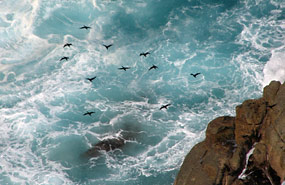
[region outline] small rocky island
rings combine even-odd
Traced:
[[[241,105],[236,107],[236,117],[232,117],[226,116],[217,118],[209,123],[206,132],[206,139],[193,147],[186,157],[175,180],[174,185],[279,185],[285,181],[285,84],[273,80],[269,85],[264,88],[263,95],[260,99],[245,100]]]

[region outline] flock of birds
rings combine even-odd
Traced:
[[[147,57],[147,55],[151,54],[151,53],[147,51],[148,52],[143,52],[138,55],[141,56]],[[159,110],[166,109],[172,104],[165,104],[167,105],[162,105]],[[83,114],[84,116],[88,115],[90,116],[96,112],[92,111],[87,111],[87,112]],[[127,71],[130,67],[121,66],[121,67],[117,69],[121,70]],[[102,46],[103,46],[108,50],[114,44],[110,44],[108,45],[102,44]],[[85,25],[79,28],[81,29],[85,29],[87,30],[92,28],[90,27]],[[158,69],[158,66],[157,66],[153,64],[149,69],[149,71],[153,69]],[[95,75],[94,77],[90,78],[87,78],[85,79],[91,82],[97,78]],[[191,75],[195,78],[202,73],[192,73],[189,75]],[[72,46],[72,43],[67,43],[65,44],[64,44],[63,48]],[[65,56],[61,58],[60,61],[65,60],[70,60],[68,59],[70,58]]]

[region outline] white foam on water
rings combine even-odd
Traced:
[[[163,168],[164,172],[175,170],[181,163],[181,151],[185,155],[188,150],[196,143],[201,140],[201,135],[192,133],[187,131],[183,129],[177,129],[179,130],[172,131],[165,137],[156,145],[152,146],[148,146],[147,150],[140,154],[136,156],[125,156],[125,158],[118,161],[114,156],[108,156],[108,160],[107,164],[109,168],[120,172],[111,176],[108,180],[116,180],[120,179],[120,181],[129,180],[137,180],[129,178],[129,174],[132,173],[136,176],[143,176],[147,177],[159,174]],[[176,137],[183,138],[181,141],[175,139]],[[186,141],[187,145],[184,144]]]
[[[279,50],[281,51],[273,51],[272,55],[270,59],[266,64],[263,70],[264,75],[263,86],[269,85],[269,83],[273,80],[279,81],[282,83],[284,83],[285,79],[285,68],[284,64],[285,54],[285,50],[283,49]]]
[[[269,84],[273,80],[277,80],[283,82],[284,80],[283,73],[284,75],[284,69],[282,65],[281,66],[284,50],[285,41],[284,39],[285,31],[284,27],[285,21],[281,19],[280,21],[278,18],[282,10],[276,9],[271,11],[272,15],[270,16],[259,19],[252,19],[249,23],[248,17],[250,16],[249,12],[244,14],[238,22],[243,25],[243,30],[240,35],[239,43],[246,45],[248,45],[247,42],[250,43],[253,48],[253,50],[243,54],[239,60],[241,61],[242,65],[241,66],[246,73],[250,73],[254,75],[256,79],[263,87]],[[269,58],[267,62],[264,67],[261,61],[264,57]],[[279,4],[271,1],[277,8],[283,3]],[[246,61],[248,64],[243,67]],[[261,56],[260,58],[256,58],[255,56]],[[261,69],[264,73],[259,73]]]
[[[0,65],[1,70],[6,71],[12,67],[11,65],[17,65],[22,63],[26,63],[31,61],[38,60],[40,57],[45,55],[50,49],[51,45],[47,43],[47,41],[40,38],[32,34],[33,30],[33,23],[37,8],[38,8],[38,1],[18,1],[13,3],[17,4],[16,6],[12,3],[5,3],[1,12],[1,17],[11,14],[13,17],[10,24],[7,28],[0,30],[0,35],[5,35],[1,39],[0,51],[1,67]],[[8,75],[6,73],[6,78]],[[14,13],[17,12],[17,14]]]

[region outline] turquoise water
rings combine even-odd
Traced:
[[[284,53],[285,47],[285,2],[281,0],[246,0],[242,1],[228,0],[91,0],[1,0],[0,5],[0,150],[0,184],[46,184],[127,185],[165,185],[172,184],[185,156],[193,146],[204,138],[204,133],[208,122],[218,116],[227,115],[235,116],[235,107],[246,99],[261,97],[262,88],[272,80],[285,81]],[[123,132],[131,133],[124,147],[110,152],[103,152],[99,157],[85,158],[81,155],[99,141],[118,136]],[[96,111],[92,116],[82,116],[87,111]],[[101,44],[114,44],[107,51]],[[168,109],[159,110],[161,105],[171,104]],[[151,52],[146,58],[138,54],[147,51]],[[126,71],[117,70],[122,66],[132,67]],[[69,56],[69,61],[59,61],[62,56]],[[84,25],[91,26],[90,30],[78,29]],[[147,70],[154,64],[159,67],[155,70]],[[98,76],[92,83],[85,79]],[[68,42],[73,44],[70,48],[62,46]],[[195,78],[189,73],[202,73]]]

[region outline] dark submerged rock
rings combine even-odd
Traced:
[[[104,139],[95,144],[89,149],[81,155],[81,157],[88,158],[93,157],[97,157],[101,155],[103,150],[104,151],[107,152],[118,149],[122,149],[125,145],[127,141],[134,140],[137,134],[137,131],[130,131],[135,128],[130,127],[127,125],[125,129],[126,130],[122,130],[117,134],[115,134],[119,136],[115,136],[110,138]]]
[[[111,138],[107,139],[101,141],[96,144],[91,148],[84,153],[84,156],[89,157],[99,157],[97,156],[101,155],[101,151],[105,151],[107,152],[112,150],[119,149],[123,147],[125,143],[125,140],[123,138],[119,137],[115,138]]]

